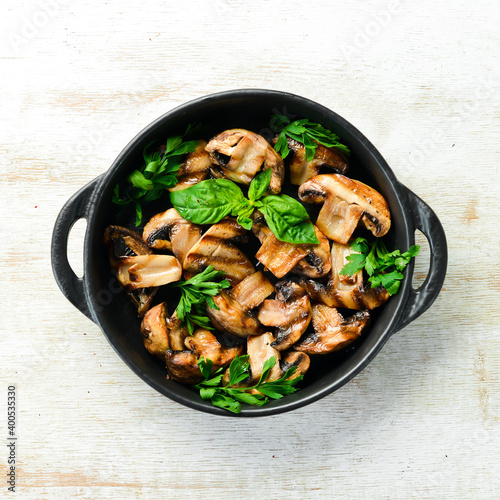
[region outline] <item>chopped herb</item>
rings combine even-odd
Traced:
[[[307,119],[302,119],[291,122],[289,118],[283,115],[273,115],[271,122],[273,124],[275,132],[280,132],[275,147],[276,151],[281,154],[282,158],[286,158],[290,152],[288,144],[287,137],[296,141],[305,146],[306,160],[311,161],[314,157],[318,144],[337,149],[348,155],[350,154],[349,148],[340,142],[340,138],[335,133],[319,124],[312,122]]]
[[[249,363],[249,355],[235,357],[229,367],[229,379],[227,385],[222,386],[222,381],[224,368],[220,368],[211,374],[213,363],[210,359],[201,358],[197,363],[205,380],[193,386],[200,391],[200,396],[205,400],[211,400],[213,405],[235,413],[240,413],[242,403],[257,406],[262,406],[268,403],[269,399],[280,399],[285,395],[294,393],[298,390],[295,386],[303,379],[302,375],[295,378],[289,379],[296,371],[296,366],[290,367],[281,378],[275,381],[265,382],[276,361],[274,356],[265,361],[262,373],[257,384],[250,387],[238,387],[238,385],[250,376]]]
[[[413,257],[418,255],[420,248],[418,245],[412,245],[408,251],[403,253],[399,249],[389,253],[382,239],[378,239],[370,245],[365,238],[358,237],[350,245],[355,252],[345,258],[349,262],[340,270],[339,274],[344,275],[351,276],[364,268],[369,276],[369,281],[372,287],[383,286],[391,296],[398,292],[403,276],[401,273],[405,268]]]
[[[230,284],[228,280],[224,280],[217,282],[212,280],[225,276],[225,272],[215,270],[212,266],[208,266],[204,271],[185,281],[181,281],[171,284],[172,287],[180,288],[181,292],[181,297],[178,305],[176,309],[177,316],[183,324],[185,324],[191,336],[194,331],[194,324],[210,330],[213,328],[209,319],[205,313],[205,304],[214,309],[219,309],[213,300],[212,297],[217,295],[222,289],[228,288]]]

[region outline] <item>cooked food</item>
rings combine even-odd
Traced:
[[[305,291],[302,287],[290,280],[285,280],[276,283],[276,299],[271,299],[265,300],[259,310],[258,319],[263,325],[274,328],[274,341],[272,345],[275,349],[282,351],[287,349],[297,342],[308,327],[311,320],[311,306],[309,298]]]
[[[237,414],[243,404],[260,405],[293,393],[311,365],[310,355],[324,355],[347,347],[367,331],[371,310],[384,304],[399,288],[403,276],[402,271],[419,250],[415,245],[405,252],[388,251],[380,237],[388,233],[391,223],[388,204],[379,192],[361,182],[346,178],[349,150],[331,130],[306,119],[292,121],[278,114],[274,149],[260,134],[244,129],[225,130],[207,142],[201,139],[185,140],[191,128],[182,136],[169,137],[164,146],[144,150],[145,165],[130,173],[122,195],[123,182],[115,187],[113,202],[122,207],[136,206],[136,225],[140,225],[146,202],[157,200],[168,189],[171,204],[155,216],[152,212],[142,235],[121,226],[109,226],[103,235],[113,271],[138,308],[142,320],[140,331],[146,351],[165,363],[168,376],[178,382],[194,385],[202,398]],[[156,289],[166,285],[174,293],[165,295],[176,305],[171,315],[165,301],[152,305]],[[280,193],[285,176],[285,157],[291,184],[299,187],[295,197]],[[364,226],[376,237],[375,244],[361,237],[351,239],[359,224]],[[315,226],[309,213],[301,202],[322,204]],[[318,174],[323,167],[338,173]],[[343,316],[336,307],[352,310]]]
[[[309,354],[326,354],[346,347],[359,337],[368,324],[370,317],[368,311],[359,311],[346,319],[340,314],[336,308],[327,306],[322,304],[315,304],[312,309],[312,321],[314,330],[302,340],[294,346],[294,349]]]
[[[250,335],[260,335],[264,333],[264,329],[262,325],[258,320],[256,316],[251,310],[261,304],[274,290],[272,285],[262,272],[258,272],[249,276],[242,281],[230,292],[222,291],[212,299],[217,307],[207,306],[206,312],[215,327],[220,331],[229,333],[242,338],[246,338]]]
[[[373,309],[380,306],[388,300],[389,294],[386,289],[380,286],[376,287],[371,287],[369,283],[365,281],[361,270],[350,276],[341,273],[341,271],[347,263],[347,257],[353,254],[351,247],[347,245],[343,245],[333,242],[331,251],[332,261],[332,267],[330,277],[327,283],[322,283],[312,279],[302,279],[300,283],[306,290],[311,299],[322,303],[331,307],[342,307],[356,310],[367,309]]]
[[[232,285],[235,285],[247,276],[255,272],[253,265],[247,256],[236,246],[236,242],[245,242],[247,239],[247,231],[242,227],[233,219],[227,219],[211,226],[186,254],[184,261],[184,268],[188,275],[194,275],[211,265],[217,270],[225,272],[226,277]]]
[[[209,155],[205,149],[207,142],[203,140],[199,140],[195,150],[187,155],[186,159],[182,163],[177,173],[177,183],[174,187],[167,188],[171,191],[181,190],[205,180],[209,175],[210,169],[213,165]]]
[[[348,156],[336,149],[327,147],[319,144],[311,160],[307,160],[305,146],[294,139],[288,138],[287,142],[292,155],[289,165],[290,173],[290,182],[295,185],[299,186],[311,178],[319,174],[320,170],[324,168],[336,171],[336,173],[345,174],[348,169],[349,163]]]
[[[243,346],[229,347],[223,347],[219,342],[213,333],[205,329],[199,328],[190,336],[185,339],[185,350],[177,351],[167,350],[165,356],[167,369],[170,376],[177,381],[189,384],[195,384],[203,379],[198,363],[201,358],[210,359],[213,364],[213,371],[223,367],[228,366],[235,357],[242,354],[243,350]]]
[[[201,237],[202,231],[201,227],[186,220],[181,217],[174,207],[164,212],[156,215],[145,225],[143,232],[143,239],[148,246],[155,249],[164,250],[171,250],[182,265],[188,252]]]
[[[252,230],[262,244],[255,257],[277,278],[281,278],[293,270],[297,274],[312,277],[321,277],[327,275],[331,268],[331,262],[329,244],[328,240],[317,227],[314,227],[315,234],[320,243],[315,245],[313,244],[296,244],[280,241],[267,226],[264,218],[260,212],[256,211],[252,214],[253,223]]]
[[[239,183],[248,185],[260,170],[272,169],[272,175],[269,188],[272,193],[279,193],[284,179],[284,165],[281,157],[263,137],[253,132],[242,129],[231,129],[223,132],[212,139],[205,148],[213,162],[225,177]]]
[[[299,187],[299,196],[302,201],[309,203],[323,204],[316,223],[317,227],[329,238],[338,243],[345,244],[349,241],[360,220],[377,238],[383,236],[389,231],[391,223],[389,209],[386,201],[379,192],[359,181],[355,181],[339,174],[326,174],[313,177]]]

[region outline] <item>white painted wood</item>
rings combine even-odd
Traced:
[[[1,8],[1,179],[0,272],[2,277],[1,356],[0,436],[6,435],[6,390],[9,383],[18,385],[18,498],[98,499],[197,498],[482,499],[499,498],[499,417],[500,313],[498,205],[499,185],[499,4],[494,0],[443,2],[371,1],[335,2],[263,1],[151,1],[145,5],[127,0],[106,2],[47,0],[33,1],[3,0]],[[69,195],[107,169],[126,143],[149,122],[180,103],[211,92],[244,87],[280,89],[309,97],[337,111],[363,131],[382,152],[400,180],[432,206],[446,227],[450,252],[449,273],[442,293],[430,311],[392,338],[368,368],[339,391],[317,403],[285,415],[252,420],[224,419],[191,411],[155,393],[123,364],[99,330],[64,299],[51,276],[49,252],[54,219]],[[0,454],[0,491],[7,493],[5,451]],[[425,275],[424,258],[416,261],[420,281]],[[72,259],[78,259],[79,238],[69,249]]]

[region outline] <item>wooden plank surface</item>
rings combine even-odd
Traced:
[[[5,423],[7,385],[17,385],[18,419],[18,473],[16,497],[33,499],[234,498],[487,499],[500,497],[499,465],[500,269],[498,218],[499,172],[499,4],[494,0],[445,2],[371,1],[338,2],[252,1],[120,2],[3,0],[1,8],[1,123],[0,239],[2,288],[0,416]],[[306,96],[335,110],[365,133],[389,162],[399,179],[433,207],[447,231],[450,255],[449,270],[442,294],[428,312],[392,338],[366,370],[337,392],[312,405],[284,415],[248,420],[221,418],[189,410],[155,393],[125,366],[97,328],[63,298],[52,277],[49,258],[51,232],[56,215],[72,193],[104,171],[133,136],[154,119],[182,102],[213,92],[244,87],[279,89]],[[76,228],[69,246],[70,259],[80,270],[83,227]],[[425,256],[417,260],[417,279],[423,281],[427,270]],[[7,477],[6,446],[1,446],[0,477]],[[0,490],[9,494],[2,478]],[[4,422],[0,436],[8,434]]]

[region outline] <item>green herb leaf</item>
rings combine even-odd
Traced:
[[[296,378],[288,379],[296,372],[296,367],[291,367],[279,380],[267,382],[265,380],[277,361],[274,356],[265,361],[261,377],[256,385],[249,387],[239,385],[249,377],[249,355],[235,357],[229,367],[229,379],[227,385],[222,386],[222,367],[211,375],[212,364],[208,366],[208,361],[202,357],[197,363],[205,380],[193,387],[199,390],[202,398],[206,400],[210,399],[213,405],[238,414],[241,410],[241,403],[257,406],[266,405],[270,399],[280,399],[285,395],[294,393],[298,388],[294,387],[303,379],[302,375]]]
[[[378,239],[370,245],[366,239],[362,238],[357,238],[350,245],[353,250],[360,253],[353,253],[346,257],[347,263],[338,273],[342,275],[351,276],[364,268],[369,276],[368,280],[373,288],[378,287],[384,287],[390,295],[396,294],[399,290],[401,282],[404,277],[401,273],[412,258],[419,254],[419,246],[412,245],[408,251],[401,254],[401,250],[396,250],[389,252],[382,239]]]
[[[270,168],[255,176],[253,180],[251,181],[248,192],[248,197],[250,201],[255,201],[260,199],[268,188],[271,181],[272,171]]]
[[[262,199],[262,206],[260,210],[264,216],[269,227],[278,240],[295,244],[319,244],[313,225],[309,220],[309,216],[303,205],[296,200],[286,195],[271,195]]]
[[[208,329],[213,329],[210,319],[206,316],[205,307],[218,308],[211,297],[216,295],[223,289],[227,288],[231,285],[228,280],[224,280],[217,282],[212,280],[219,279],[226,274],[222,271],[217,271],[212,266],[208,266],[204,271],[185,281],[180,281],[168,285],[175,288],[180,288],[181,292],[181,296],[176,310],[177,316],[182,323],[186,325],[189,334],[193,334],[195,325]]]
[[[225,217],[230,214],[239,201],[244,198],[241,189],[234,183],[227,179],[209,179],[201,182],[186,189],[171,192],[170,197],[171,203],[178,211],[182,217],[196,224],[215,224]]]
[[[348,155],[350,154],[349,148],[340,142],[340,137],[330,130],[317,123],[312,122],[307,119],[296,120],[290,124],[290,120],[282,115],[274,115],[271,119],[271,124],[276,132],[280,132],[274,148],[281,154],[282,158],[286,158],[290,152],[286,136],[304,145],[307,161],[311,161],[314,157],[318,144],[331,148],[335,148]]]

